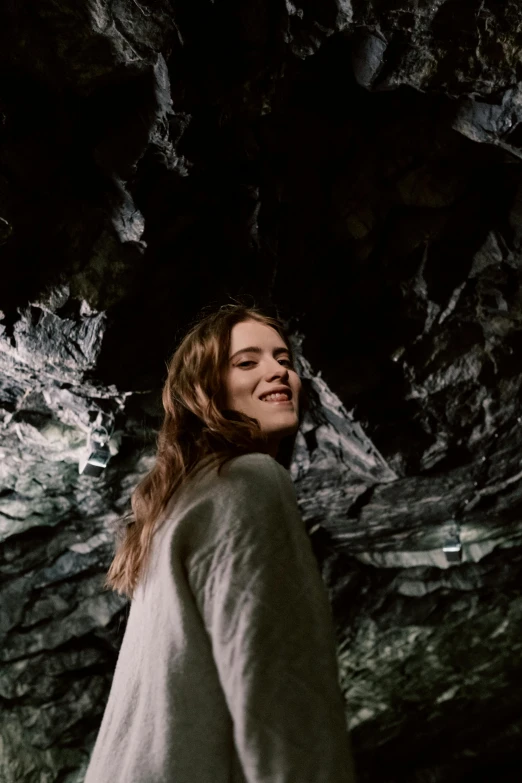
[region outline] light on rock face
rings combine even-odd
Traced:
[[[90,450],[89,454],[82,458],[79,463],[79,473],[85,475],[97,477],[101,474],[107,465],[111,456],[109,448],[106,446],[100,446]]]
[[[88,476],[99,477],[109,462],[111,455],[108,442],[109,440],[109,435],[105,428],[98,428],[98,430],[93,432],[90,437],[88,449],[80,460],[79,465],[79,473]],[[103,430],[103,434],[99,434],[99,430]]]
[[[456,533],[445,541],[443,548],[448,563],[460,563],[462,556],[462,547],[459,535]]]

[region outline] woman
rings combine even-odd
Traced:
[[[135,490],[132,500],[134,518],[109,570],[106,585],[132,598],[128,621],[106,709],[84,783],[353,783],[353,776],[342,694],[339,689],[334,630],[329,603],[297,503],[288,468],[304,402],[301,382],[294,368],[291,346],[279,321],[240,305],[226,305],[198,322],[181,342],[171,362],[163,394],[165,417],[159,436],[156,465]]]

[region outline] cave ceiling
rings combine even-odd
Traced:
[[[24,0],[2,4],[0,17],[0,779],[6,783],[80,783],[105,704],[128,609],[125,600],[100,588],[113,551],[114,526],[127,509],[131,490],[152,464],[165,365],[179,338],[201,309],[239,298],[281,316],[288,324],[312,404],[299,435],[291,470],[300,505],[328,588],[338,635],[340,675],[361,783],[520,782],[522,722],[521,673],[522,456],[522,10],[518,2],[486,0],[302,0],[298,2],[215,2]],[[94,429],[107,429],[111,459],[101,477],[80,476],[78,467]],[[461,550],[456,556],[443,549],[458,534]]]

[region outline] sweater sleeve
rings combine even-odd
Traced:
[[[216,545],[194,563],[189,573],[189,579],[210,640],[218,675],[232,719],[236,748],[247,783],[353,783],[354,777],[342,694],[339,687],[334,627],[328,598],[296,500],[290,475],[269,456],[259,454],[237,459],[218,486],[221,535]]]

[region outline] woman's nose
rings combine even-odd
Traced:
[[[268,377],[275,377],[288,378],[288,368],[276,361],[275,363],[272,363],[267,372]]]

